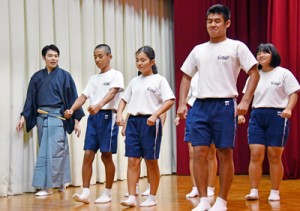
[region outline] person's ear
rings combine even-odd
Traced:
[[[231,20],[227,20],[225,23],[225,26],[226,28],[230,27],[231,23]]]

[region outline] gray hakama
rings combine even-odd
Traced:
[[[42,114],[37,116],[38,139],[39,143],[39,150],[35,167],[33,179],[33,186],[39,188],[48,188],[59,187],[67,183],[71,182],[70,166],[69,147],[66,132],[64,128],[63,121],[57,118]],[[41,109],[47,111],[52,114],[59,116],[61,115],[61,109],[59,108],[42,107]]]

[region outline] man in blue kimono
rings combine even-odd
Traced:
[[[42,50],[42,54],[46,67],[36,72],[31,78],[28,89],[25,104],[21,116],[16,128],[19,132],[23,128],[25,121],[27,133],[37,124],[38,134],[39,148],[37,160],[34,172],[33,181],[32,185],[41,190],[34,195],[39,196],[44,196],[52,194],[52,188],[58,187],[61,192],[65,189],[65,184],[71,182],[69,152],[68,142],[66,132],[70,134],[74,130],[78,137],[80,132],[79,122],[84,115],[84,111],[80,108],[74,113],[71,119],[65,120],[61,118],[63,111],[71,107],[78,96],[75,84],[70,74],[58,66],[60,50],[54,45],[47,45]],[[43,114],[37,111],[38,109],[44,111]]]

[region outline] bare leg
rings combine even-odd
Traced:
[[[214,144],[211,144],[208,156],[208,186],[211,187],[215,187],[216,182],[217,166],[216,149]]]
[[[264,145],[256,144],[250,144],[250,148],[251,156],[249,167],[249,177],[250,181],[251,189],[258,189],[259,183],[261,179],[262,173],[262,164],[264,159],[265,151],[265,147]]]
[[[92,164],[94,160],[95,154],[95,152],[90,150],[86,150],[84,156],[83,164],[82,169],[83,189],[84,188],[89,188],[90,186],[90,181],[92,174]]]
[[[89,203],[90,191],[89,189],[90,185],[90,181],[92,174],[92,164],[94,160],[95,154],[95,152],[90,150],[86,150],[84,156],[84,158],[82,167],[82,171],[83,189],[81,194],[74,193],[73,198],[76,201],[85,203]]]
[[[130,195],[136,196],[136,183],[138,182],[140,169],[140,163],[141,159],[139,158],[129,157],[128,160],[127,181],[128,185],[129,196]]]
[[[279,187],[283,177],[283,173],[284,171],[281,157],[284,149],[283,147],[268,147],[267,149],[268,153],[268,157],[270,166],[270,174],[272,185],[272,190],[279,190]]]
[[[155,196],[156,195],[159,184],[160,177],[160,173],[158,165],[158,161],[156,160],[145,160],[146,162],[147,168],[149,175],[148,174],[148,179],[150,183],[150,194]]]
[[[105,167],[106,179],[106,188],[111,190],[113,182],[115,174],[115,166],[112,159],[112,153],[110,152],[104,152],[106,153],[102,153],[101,158],[103,162]]]
[[[195,146],[194,149],[194,163],[193,167],[194,171],[194,176],[197,186],[200,197],[207,197],[207,189],[208,169],[208,164],[207,160],[209,149],[209,147],[207,146]]]
[[[157,160],[145,160],[147,166],[147,170],[149,174],[148,177],[148,178],[150,182],[150,194],[145,201],[140,204],[139,206],[142,207],[147,207],[154,206],[157,204],[156,195],[159,184],[160,177],[160,173]]]
[[[195,181],[194,172],[193,166],[194,160],[194,149],[191,143],[189,142],[188,141],[189,157],[189,167],[192,183],[193,187],[196,187],[197,186]]]
[[[226,201],[227,201],[227,197],[233,180],[234,172],[233,156],[233,152],[232,148],[225,148],[221,149],[218,149],[218,154],[220,162],[220,190],[219,197]]]

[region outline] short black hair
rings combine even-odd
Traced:
[[[256,55],[260,52],[270,53],[271,55],[271,57],[270,66],[275,68],[275,67],[279,66],[281,62],[281,58],[277,50],[273,44],[269,43],[263,43],[258,46],[256,51]],[[263,68],[262,67],[259,63],[258,68],[259,69]]]
[[[100,49],[103,49],[106,54],[109,55],[111,54],[111,49],[109,45],[105,44],[100,44],[96,46],[94,50],[102,48]]]
[[[59,51],[58,47],[53,44],[49,44],[51,45],[47,45],[42,49],[42,53],[41,51],[43,57],[45,57],[47,53],[49,50],[53,50],[53,51],[57,52],[58,56],[60,55],[60,51]]]
[[[219,4],[216,4],[212,6],[207,10],[206,18],[209,14],[222,14],[223,17],[225,22],[229,20],[230,18],[230,12],[229,8],[223,5]]]

